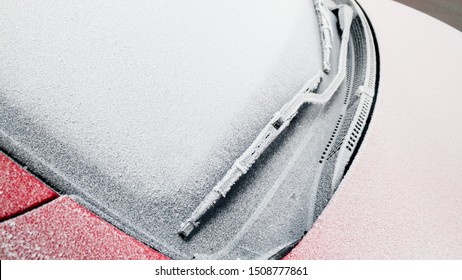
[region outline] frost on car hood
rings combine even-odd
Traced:
[[[315,217],[306,199],[317,195],[305,185],[318,173],[310,166],[317,162],[331,131],[327,127],[339,119],[334,110],[315,104],[301,113],[287,132],[264,153],[251,172],[239,181],[229,198],[190,240],[183,240],[177,234],[179,223],[186,218],[252,142],[276,112],[322,69],[322,47],[316,12],[312,1],[255,0],[221,1],[206,0],[198,1],[43,1],[37,2],[4,0],[0,5],[0,147],[24,164],[60,192],[74,195],[79,202],[131,235],[174,258],[252,258],[267,257],[299,239]],[[340,43],[339,28],[332,28],[332,68],[336,70]],[[343,109],[345,96],[339,96],[328,107]],[[337,27],[337,16],[329,10],[324,16]]]

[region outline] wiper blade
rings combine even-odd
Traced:
[[[269,146],[282,132],[290,123],[292,119],[296,116],[301,106],[308,103],[323,104],[328,102],[345,78],[346,74],[346,69],[347,51],[350,32],[350,28],[354,14],[351,8],[346,5],[342,5],[339,11],[340,25],[343,29],[338,68],[338,72],[326,89],[320,94],[315,93],[321,83],[323,75],[321,70],[287,103],[278,111],[253,142],[239,158],[234,163],[221,180],[215,185],[210,193],[204,198],[186,221],[181,224],[178,234],[185,239],[200,225],[200,221],[205,214],[214,207],[221,199],[225,197],[232,187],[249,169]]]
[[[329,74],[331,70],[330,58],[332,46],[332,27],[328,18],[327,17],[327,13],[328,9],[325,6],[323,0],[315,0],[315,10],[317,15],[321,38],[322,54],[322,65],[323,71],[327,74]]]
[[[249,169],[266,149],[281,133],[295,116],[302,105],[309,102],[310,98],[314,93],[321,81],[321,74],[319,71],[315,77],[308,82],[302,91],[296,94],[292,100],[284,105],[280,111],[278,111],[253,142],[239,158],[234,163],[223,178],[214,186],[212,190],[192,213],[190,218],[186,222],[182,223],[178,234],[184,238],[188,237],[191,233],[199,224],[199,220],[222,198],[224,198],[234,184],[242,175],[246,174]]]

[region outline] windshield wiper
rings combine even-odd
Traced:
[[[323,71],[327,74],[329,74],[331,70],[330,57],[332,46],[332,27],[329,20],[327,16],[327,9],[324,5],[324,2],[321,0],[315,0],[315,10],[317,15],[320,32],[321,45],[322,49],[322,65]]]
[[[181,224],[178,234],[183,238],[187,238],[200,224],[201,218],[217,204],[230,190],[240,177],[244,175],[260,156],[290,123],[293,118],[297,115],[298,111],[302,105],[310,103],[319,104],[325,104],[329,101],[344,79],[346,75],[346,71],[347,51],[350,34],[350,28],[354,14],[352,9],[348,5],[339,6],[339,16],[340,26],[343,31],[342,36],[338,67],[338,71],[332,81],[321,94],[317,94],[316,92],[323,77],[323,71],[319,71],[295,96],[278,111],[253,142],[239,158],[234,163],[221,180],[220,180],[200,203],[187,220]]]
[[[310,81],[306,85],[303,90],[296,94],[292,100],[283,106],[281,110],[277,112],[271,120],[259,134],[253,142],[239,158],[234,163],[223,178],[214,186],[212,190],[199,205],[194,211],[189,219],[185,222],[181,224],[179,235],[184,238],[190,235],[193,230],[199,225],[199,220],[222,198],[224,198],[236,181],[249,170],[249,169],[259,157],[266,149],[287,126],[297,113],[299,108],[309,100],[321,81],[321,73],[318,72],[316,76]]]

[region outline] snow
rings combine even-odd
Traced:
[[[0,4],[0,62],[0,145],[29,165],[32,171],[46,177],[54,187],[67,194],[77,195],[83,204],[125,230],[153,246],[182,258],[190,257],[201,245],[188,246],[177,239],[176,232],[179,224],[190,212],[252,142],[274,113],[293,97],[296,92],[321,69],[321,54],[318,27],[312,1],[255,0],[221,1],[102,1],[45,1],[37,2],[4,0]]]
[[[390,1],[359,1],[370,18],[378,38],[381,61],[381,76],[377,102],[369,128],[363,143],[349,170],[332,199],[311,230],[297,247],[288,255],[287,259],[462,259],[462,192],[460,186],[462,170],[462,153],[459,146],[462,141],[462,130],[460,125],[462,100],[458,82],[462,76],[461,33],[430,17]]]
[[[22,213],[49,201],[57,197],[57,194],[14,162],[1,152],[0,153],[0,222],[11,217]]]
[[[63,196],[45,205],[18,217],[11,219],[0,224],[0,236],[1,240],[0,259],[167,259],[166,257],[156,252],[145,245],[123,233],[99,218],[78,204],[69,197]]]

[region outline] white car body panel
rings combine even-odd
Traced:
[[[431,17],[392,1],[360,0],[360,4],[368,16],[377,36],[380,58],[380,77],[378,94],[374,112],[363,142],[349,170],[329,204],[300,244],[288,255],[287,259],[440,259],[462,258],[462,150],[459,146],[462,141],[462,98],[460,84],[462,76],[462,34],[457,30]]]

